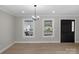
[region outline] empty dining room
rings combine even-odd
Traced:
[[[79,52],[79,5],[0,5],[0,54],[78,54]]]

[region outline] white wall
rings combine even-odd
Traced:
[[[76,29],[75,36],[76,34],[75,38],[76,36],[75,41],[76,42],[78,42],[79,44],[79,16],[40,16],[40,20],[36,21],[35,24],[35,37],[33,38],[28,38],[24,39],[23,34],[23,19],[26,19],[24,18],[29,19],[31,18],[29,16],[25,17],[15,17],[4,12],[0,11],[0,50],[1,50],[15,41],[20,42],[28,42],[26,43],[31,42],[31,43],[35,42],[33,43],[38,42],[36,43],[40,42],[38,43],[45,42],[52,43],[50,42],[56,43],[60,43],[60,39],[61,41],[60,36],[60,27],[61,29],[60,24],[60,20],[63,19],[75,19],[75,23],[76,22],[75,24],[75,29],[76,27],[75,31]],[[43,37],[42,34],[43,33],[42,30],[42,24],[43,26],[42,21],[45,19],[52,19],[53,20],[54,18],[54,37]]]
[[[0,11],[0,51],[9,45],[14,42],[15,38],[15,21],[14,16],[12,16],[4,12]]]
[[[35,37],[33,38],[28,38],[24,39],[23,36],[23,26],[22,28],[23,24],[23,19],[25,19],[25,17],[24,18],[22,17],[17,17],[16,20],[16,41],[19,42],[47,42],[60,43],[60,20],[63,19],[75,19],[76,21],[76,31],[77,29],[76,33],[76,37],[75,42],[78,42],[79,40],[79,35],[78,37],[79,31],[79,17],[77,16],[40,16],[40,20],[36,21],[35,24]],[[54,37],[43,37],[42,34],[42,20],[44,19],[54,19]],[[26,17],[28,19],[30,19],[30,17]]]

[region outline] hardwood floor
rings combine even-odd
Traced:
[[[75,54],[79,53],[79,44],[71,43],[17,43],[15,44],[4,52],[2,53],[5,54],[65,54],[63,53],[68,54]]]

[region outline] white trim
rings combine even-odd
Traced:
[[[61,43],[58,41],[15,41],[15,43]]]
[[[77,27],[76,21],[77,23],[76,19],[75,17],[74,21],[75,19],[75,26],[74,24],[75,28],[74,31],[75,29],[75,41],[74,39],[75,43],[77,43],[76,40],[77,40],[76,35],[76,25]]]
[[[75,43],[79,43],[79,41],[75,41]]]
[[[6,47],[1,50],[0,49],[0,54],[7,50],[9,48],[16,43],[14,42],[10,44]]]
[[[45,37],[54,37],[54,31],[55,30],[54,25],[54,19],[52,18],[46,18],[48,19],[43,19],[42,24],[42,36]],[[52,33],[53,35],[51,36],[44,36],[44,21],[46,20],[52,20],[53,32]]]

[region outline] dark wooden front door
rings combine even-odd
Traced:
[[[75,40],[75,20],[61,20],[61,40],[62,44],[64,42],[68,43],[66,42],[74,42]]]

